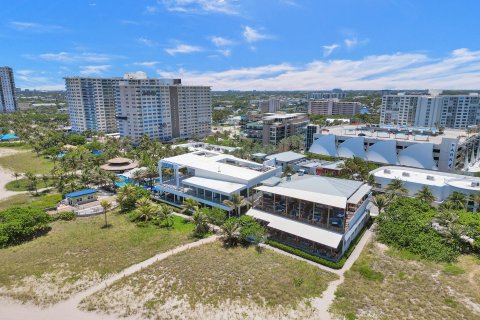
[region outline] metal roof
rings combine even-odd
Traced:
[[[284,152],[270,155],[265,158],[269,160],[276,158],[276,161],[283,162],[289,162],[299,160],[306,158],[305,155],[293,152],[294,151],[286,151],[288,152]]]
[[[200,177],[195,176],[182,180],[182,183],[188,185],[204,189],[218,193],[229,195],[240,191],[245,188],[247,188],[245,184],[236,183],[219,180]]]
[[[97,191],[98,190],[90,189],[84,189],[86,190],[82,190],[66,194],[65,193],[65,197],[69,197],[69,198],[81,196],[96,193]]]

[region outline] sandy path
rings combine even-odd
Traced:
[[[263,246],[282,254],[287,255],[293,258],[304,261],[317,267],[323,270],[337,274],[340,277],[337,280],[330,282],[326,290],[323,292],[321,297],[313,300],[312,305],[316,307],[319,320],[332,320],[333,318],[329,310],[331,304],[332,304],[335,297],[335,292],[339,285],[340,285],[345,281],[344,273],[351,268],[354,262],[358,259],[366,244],[368,244],[372,237],[372,232],[370,228],[365,233],[351,254],[342,268],[338,270],[333,269],[313,262],[270,246]]]
[[[9,197],[17,194],[24,193],[24,192],[9,191],[5,189],[5,185],[9,182],[14,180],[16,179],[12,176],[12,172],[2,167],[0,167],[0,200],[2,200]],[[26,151],[22,151],[14,149],[4,148],[0,148],[0,157],[3,157]]]
[[[81,300],[90,295],[110,285],[121,278],[128,276],[147,267],[156,262],[183,251],[209,243],[216,241],[218,238],[217,234],[193,243],[186,244],[156,255],[146,260],[131,266],[116,274],[102,281],[96,285],[74,295],[69,299],[47,308],[41,309],[32,305],[23,305],[10,300],[0,300],[0,319],[5,320],[60,320],[68,319],[69,320],[82,320],[87,319],[91,320],[104,319],[117,319],[117,317],[90,312],[80,311],[77,307]]]

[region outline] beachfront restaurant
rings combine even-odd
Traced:
[[[342,179],[314,176],[303,176],[295,175],[290,178],[282,181],[276,185],[272,186],[263,185],[255,188],[253,208],[248,211],[247,215],[254,217],[268,229],[270,239],[301,250],[313,255],[334,261],[339,260],[362,229],[369,217],[367,206],[370,196],[371,187],[363,182]]]

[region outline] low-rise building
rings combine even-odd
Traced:
[[[248,198],[252,195],[252,188],[259,186],[261,182],[271,177],[281,175],[281,169],[271,166],[237,158],[231,155],[210,151],[198,151],[163,159],[159,163],[160,182],[153,189],[158,200],[179,206],[187,198],[191,198],[205,205],[220,208],[231,212],[231,208],[225,205],[224,201],[231,198],[236,193]]]
[[[298,163],[305,159],[306,159],[305,155],[291,151],[286,151],[288,152],[284,152],[270,155],[266,156],[266,159],[272,161],[277,166],[281,166],[283,171],[288,165],[293,166]]]
[[[256,188],[255,200],[252,207],[246,214],[255,218],[268,228],[270,237],[273,240],[301,250],[313,255],[334,261],[338,261],[350,246],[352,242],[362,229],[369,217],[367,206],[369,202],[371,187],[363,182],[307,175],[294,175],[283,179],[275,185],[263,185]]]
[[[178,148],[187,148],[190,152],[197,151],[213,151],[222,153],[227,152],[232,152],[241,148],[237,147],[233,147],[218,145],[211,144],[203,142],[198,142],[192,141],[194,142],[190,142],[182,144],[173,145],[172,147],[173,149]]]
[[[74,206],[78,206],[87,203],[93,202],[97,200],[97,190],[91,189],[84,189],[86,190],[81,190],[74,192],[66,194],[65,195],[65,199],[68,203],[69,205]]]
[[[476,177],[462,175],[421,169],[395,166],[384,166],[376,169],[370,172],[375,178],[375,188],[381,190],[385,190],[393,179],[402,181],[403,185],[408,191],[408,196],[413,196],[426,185],[431,190],[436,202],[440,203],[446,201],[452,192],[459,192],[465,194],[467,197],[473,194],[480,192],[480,178]],[[468,205],[469,210],[473,208],[474,204],[471,200]]]

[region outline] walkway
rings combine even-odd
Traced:
[[[102,281],[96,285],[74,295],[69,299],[47,308],[41,309],[32,305],[24,305],[9,301],[4,301],[0,300],[0,314],[2,320],[28,320],[32,319],[39,320],[62,320],[66,319],[73,320],[82,320],[87,319],[91,320],[102,319],[117,319],[116,317],[98,314],[93,312],[86,312],[78,309],[77,307],[81,300],[106,287],[112,284],[116,281],[124,277],[128,276],[149,266],[158,261],[163,260],[173,255],[192,248],[216,241],[218,238],[217,234],[192,243],[186,244],[156,255],[146,260],[131,266],[116,274]]]
[[[270,246],[268,245],[263,245],[264,247],[274,251],[291,257],[300,260],[304,261],[326,271],[337,274],[340,277],[337,280],[330,282],[327,288],[323,293],[321,297],[314,299],[313,304],[316,308],[319,316],[319,320],[333,320],[332,316],[329,311],[329,309],[335,297],[335,292],[337,289],[345,280],[344,276],[345,272],[349,270],[360,255],[364,248],[370,241],[373,234],[372,230],[373,226],[365,232],[365,233],[341,269],[336,270],[316,263],[311,261]]]

